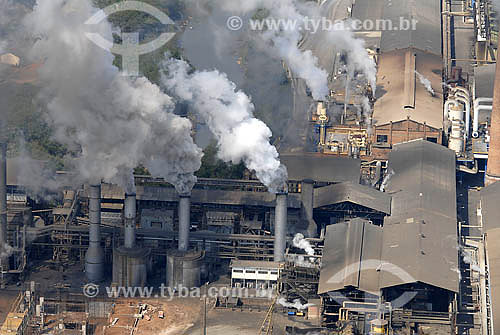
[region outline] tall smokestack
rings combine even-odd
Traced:
[[[191,196],[185,194],[180,196],[178,207],[179,227],[179,235],[178,250],[183,251],[187,251],[189,247],[189,241],[190,219],[190,204]]]
[[[7,157],[6,159],[7,151],[7,144],[4,142],[0,144],[0,250],[2,250],[6,247],[7,241]],[[1,264],[6,271],[5,266],[9,264],[0,258],[0,260]]]
[[[277,193],[276,196],[275,218],[275,222],[274,257],[274,262],[284,262],[284,257],[286,245],[287,218],[287,193]]]
[[[493,107],[491,117],[490,140],[487,171],[485,177],[485,182],[486,186],[500,180],[500,67],[497,60],[494,89]],[[499,41],[499,48],[500,46],[500,39]]]
[[[135,230],[136,212],[136,194],[126,194],[125,197],[124,215],[125,219],[124,224],[125,235],[124,240],[124,246],[127,248],[134,248],[136,244],[136,234]]]
[[[317,233],[317,227],[313,217],[314,201],[314,181],[309,179],[302,180],[301,189],[301,197],[305,219],[307,220],[308,224],[307,232],[309,237],[316,237]]]
[[[98,282],[102,280],[104,275],[104,252],[101,246],[100,224],[101,222],[101,184],[90,185],[89,196],[89,217],[90,221],[89,234],[89,247],[86,256],[86,274],[88,279],[93,282]]]

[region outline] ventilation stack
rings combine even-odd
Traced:
[[[303,215],[307,223],[307,237],[316,237],[317,233],[317,226],[315,222],[313,217],[314,201],[314,181],[309,179],[304,179],[301,184],[301,198],[303,210]]]
[[[5,249],[8,243],[7,238],[7,160],[6,156],[7,148],[7,143],[0,143],[0,251]],[[8,258],[0,258],[0,264],[3,271],[9,271],[9,265]]]
[[[99,282],[103,280],[104,274],[104,251],[101,245],[100,223],[101,223],[101,184],[96,184],[94,185],[90,185],[89,194],[89,217],[90,221],[89,232],[89,247],[86,256],[86,264],[85,266],[87,279],[92,282]]]
[[[191,196],[188,194],[184,194],[180,196],[178,207],[178,216],[179,222],[178,233],[179,231],[178,250],[180,251],[187,251],[189,248],[189,242],[190,220],[190,208]]]
[[[500,180],[500,67],[497,61],[494,89],[493,106],[491,116],[490,138],[490,142],[487,166],[487,171],[485,175],[485,185],[487,186],[495,182]],[[500,39],[499,41],[499,47],[500,45]]]
[[[115,249],[113,253],[113,285],[124,287],[142,287],[146,284],[150,258],[150,250],[148,249],[139,247],[136,242],[136,218],[137,214],[136,205],[136,195],[127,193],[125,196],[124,207],[124,245]]]
[[[287,193],[277,193],[276,196],[275,219],[275,224],[274,231],[275,229],[274,250],[274,262],[283,262],[285,253],[286,243],[287,219]]]

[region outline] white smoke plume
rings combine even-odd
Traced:
[[[253,116],[254,106],[249,98],[244,92],[236,90],[236,86],[228,79],[226,75],[217,71],[199,71],[189,74],[190,66],[184,61],[172,59],[165,62],[165,66],[168,71],[163,73],[162,80],[166,88],[180,99],[190,103],[195,111],[202,117],[217,140],[218,144],[218,157],[224,161],[236,164],[242,161],[249,170],[255,171],[257,177],[263,184],[267,186],[270,192],[278,192],[286,189],[287,174],[286,169],[280,162],[276,148],[268,142],[272,134],[270,130],[264,123]]]
[[[420,82],[432,96],[435,96],[435,92],[433,88],[432,87],[430,80],[425,77],[421,74],[419,72],[415,71],[416,74]]]
[[[389,184],[390,180],[395,173],[393,169],[389,169],[386,174],[381,184],[380,189],[381,192],[385,192],[385,190]]]
[[[114,57],[109,50],[102,49],[93,44],[85,35],[90,29],[109,41],[113,41],[111,25],[105,20],[91,27],[84,24],[97,10],[92,5],[90,0],[39,0],[33,12],[25,18],[24,24],[34,35],[41,37],[31,50],[31,58],[44,62],[39,72],[40,80],[43,86],[41,98],[48,103],[48,120],[55,130],[55,140],[80,153],[73,161],[79,176],[83,181],[104,181],[117,183],[127,190],[133,187],[132,169],[142,163],[153,175],[163,177],[175,186],[179,192],[188,193],[197,179],[192,174],[200,168],[202,152],[194,143],[190,135],[191,122],[172,113],[174,106],[172,99],[144,77],[132,78],[122,76],[113,64]]]
[[[14,248],[7,244],[4,244],[3,247],[0,248],[0,259],[4,259],[10,257],[14,251]]]
[[[372,128],[371,109],[369,98],[365,96],[364,95],[361,99],[360,103],[357,107],[357,112],[358,120],[363,121],[367,128],[367,131],[369,135],[371,135],[373,130]]]
[[[287,302],[287,301],[285,298],[281,297],[278,299],[278,303],[284,307],[289,308],[294,308],[300,311],[303,310],[304,310],[311,306],[314,306],[314,304],[310,303],[306,304],[302,304],[300,300],[301,299],[296,299],[292,302],[294,303]]]
[[[462,256],[463,262],[469,265],[471,270],[477,272],[481,275],[485,274],[484,270],[478,265],[471,252],[467,250],[466,250],[462,247],[460,247],[460,252]]]
[[[297,233],[294,237],[292,241],[294,247],[299,248],[305,251],[307,254],[311,256],[315,255],[315,251],[313,247],[311,246],[310,242],[306,240],[303,234],[299,233]]]

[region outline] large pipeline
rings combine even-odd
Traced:
[[[101,184],[91,185],[89,192],[89,217],[90,221],[89,232],[89,247],[86,256],[86,275],[89,280],[93,282],[98,282],[102,280],[104,276],[104,252],[100,242],[101,242],[100,226],[101,220]]]
[[[287,193],[277,193],[276,196],[275,219],[275,227],[274,250],[274,262],[283,262],[285,253],[286,245],[287,218]]]
[[[189,242],[190,220],[190,195],[180,195],[178,207],[179,226],[178,231],[179,229],[179,235],[178,250],[183,251],[187,251],[189,247]]]
[[[500,67],[497,61],[494,87],[493,108],[491,117],[490,140],[490,146],[488,156],[487,171],[485,177],[485,184],[488,185],[500,180]],[[500,45],[500,38],[499,40],[499,47]]]
[[[125,233],[124,240],[124,246],[127,248],[134,248],[136,244],[136,233],[135,229],[136,211],[136,194],[125,194],[124,219],[125,217],[124,224],[124,229]]]

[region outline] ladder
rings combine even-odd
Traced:
[[[278,295],[276,295],[273,300],[266,314],[266,316],[261,325],[258,335],[268,335],[272,334],[272,319],[274,308],[278,298]]]

